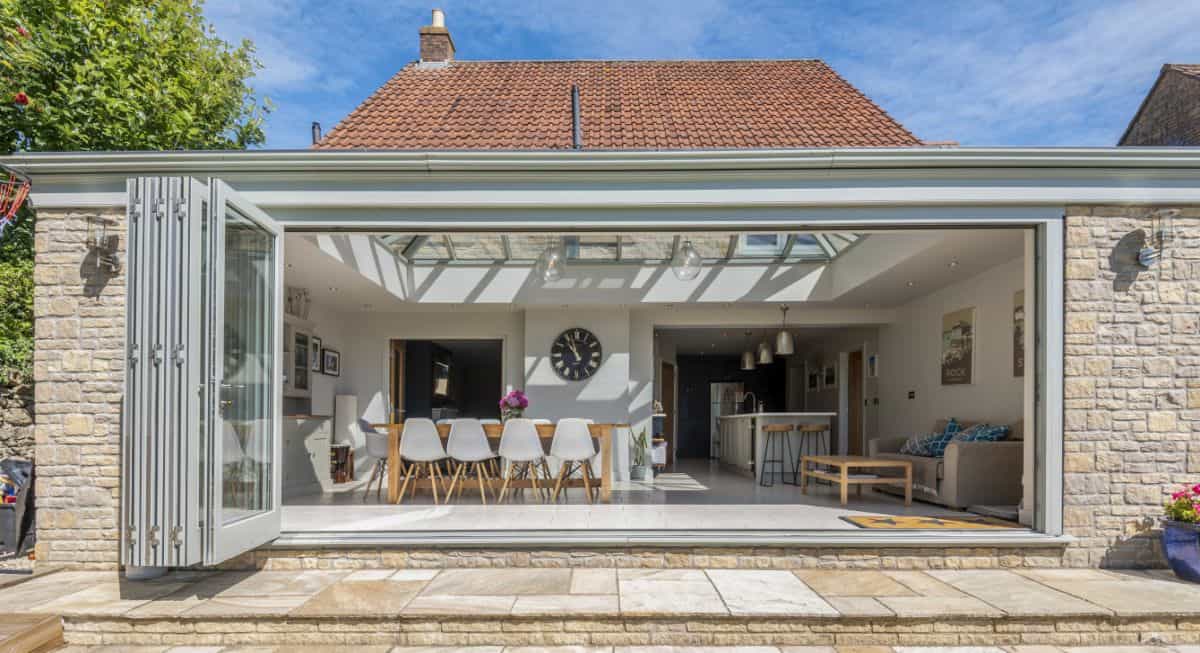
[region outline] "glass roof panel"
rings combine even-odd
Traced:
[[[675,235],[668,233],[627,233],[621,235],[621,259],[630,261],[645,260],[668,260],[672,255],[672,251]]]
[[[513,260],[536,260],[546,248],[560,240],[560,236],[553,234],[527,234],[521,233],[509,235],[510,255]]]
[[[690,242],[704,259],[727,259],[729,252],[731,234],[723,233],[690,233],[680,235],[681,247],[683,242]]]
[[[618,245],[618,237],[615,233],[610,235],[576,236],[567,236],[563,239],[568,259],[616,261],[617,257]]]
[[[450,239],[453,249],[453,255],[456,260],[503,260],[507,258],[502,237],[497,235],[457,234],[451,234]]]
[[[450,252],[447,242],[447,235],[417,236],[407,250],[407,256],[411,259],[417,260],[422,259],[426,260],[430,259],[443,260],[450,258]]]

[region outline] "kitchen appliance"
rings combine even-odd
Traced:
[[[738,412],[738,399],[743,395],[743,384],[739,382],[720,382],[718,383],[710,383],[710,442],[709,459],[716,459],[720,457],[721,428],[720,417],[724,415],[730,415]]]

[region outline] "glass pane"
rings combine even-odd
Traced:
[[[671,257],[674,234],[652,233],[631,233],[629,234],[621,234],[621,259],[630,261],[645,260],[666,260]]]
[[[504,260],[506,256],[501,236],[474,235],[470,234],[456,234],[449,236],[454,249],[454,258],[458,260],[484,260],[493,261]]]
[[[731,234],[713,233],[694,233],[692,234],[681,234],[681,244],[689,240],[704,259],[724,259],[728,258]]]
[[[604,260],[615,261],[617,254],[617,234],[597,236],[564,236],[564,244],[568,258],[573,259]]]
[[[515,260],[536,260],[547,247],[560,241],[559,236],[547,234],[514,234],[509,236],[511,258]]]
[[[786,244],[786,236],[781,234],[761,233],[751,233],[739,236],[735,256],[748,257],[777,257],[782,253]]]
[[[222,436],[222,515],[225,523],[270,510],[272,505],[274,417],[275,321],[275,239],[271,233],[230,209],[227,213],[224,244],[225,300],[223,333],[224,351],[220,397]]]
[[[443,235],[435,235],[431,236],[418,236],[409,249],[412,251],[410,258],[415,260],[420,259],[430,259],[445,260],[450,258],[449,248],[447,246],[447,238]]]
[[[812,234],[805,233],[803,234],[796,234],[794,240],[789,256],[800,258],[827,258],[827,254],[824,248],[821,247],[816,237]]]

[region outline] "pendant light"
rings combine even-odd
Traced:
[[[682,281],[691,281],[698,277],[702,268],[702,258],[699,253],[689,240],[685,240],[675,252],[671,260],[671,268],[677,278]]]
[[[792,355],[794,352],[794,341],[791,333],[786,330],[786,316],[789,308],[786,304],[780,307],[782,314],[782,318],[781,329],[777,335],[775,341],[775,354],[782,356]]]
[[[750,347],[750,340],[751,332],[746,330],[745,334],[747,343],[747,347],[741,355],[741,362],[740,369],[744,371],[750,371],[754,370],[756,366],[754,353]]]
[[[536,271],[546,283],[561,279],[566,263],[566,253],[560,239],[546,248],[539,257],[536,264]]]
[[[763,365],[768,365],[774,363],[773,353],[770,346],[767,342],[764,341],[759,344],[757,351],[758,355],[758,364]]]

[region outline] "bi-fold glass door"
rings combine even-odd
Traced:
[[[276,538],[280,528],[281,490],[282,301],[283,231],[275,221],[220,180],[171,177],[148,177],[129,180],[127,364],[122,439],[122,560],[128,566],[184,566],[217,563]]]

